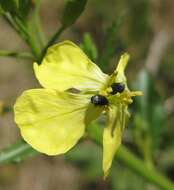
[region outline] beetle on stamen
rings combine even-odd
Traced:
[[[95,95],[91,97],[91,103],[95,105],[101,106],[106,105],[108,105],[108,101],[106,97],[101,95]]]
[[[113,83],[111,86],[112,90],[111,94],[113,94],[113,95],[118,93],[122,93],[124,90],[125,89],[125,85],[122,83]]]

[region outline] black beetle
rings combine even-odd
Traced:
[[[124,91],[125,87],[126,86],[122,83],[113,83],[111,86],[112,90],[111,94],[113,94],[113,95],[119,92],[120,93]]]
[[[101,95],[95,95],[91,97],[91,103],[95,105],[99,105],[103,106],[104,105],[108,105],[108,101],[106,97]]]

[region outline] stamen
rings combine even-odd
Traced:
[[[140,91],[131,91],[130,94],[131,97],[138,96],[142,96],[144,94]]]

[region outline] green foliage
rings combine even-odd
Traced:
[[[32,6],[32,0],[19,0],[19,3],[18,10],[22,18],[26,19]]]
[[[19,141],[14,144],[13,144],[2,151],[0,153],[0,164],[5,163],[15,162],[19,162],[27,158],[35,155],[39,153],[37,152],[33,149],[29,145],[25,143],[21,140]]]
[[[102,171],[101,167],[102,163],[101,162],[101,158],[99,161],[99,157],[102,158],[101,150],[98,146],[94,146],[93,144],[86,142],[86,144],[81,144],[77,147],[73,148],[71,151],[66,154],[66,160],[70,162],[77,166],[83,174],[83,175],[85,178],[86,179],[95,180],[96,178],[100,178],[102,175]],[[92,151],[92,155],[91,153]]]
[[[83,37],[83,41],[82,41],[81,45],[80,45],[84,52],[88,55],[91,60],[95,62],[97,59],[98,54],[97,49],[95,43],[94,43],[92,38],[91,37],[90,33],[85,33]]]
[[[71,26],[78,18],[82,13],[84,11],[86,3],[87,3],[87,0],[67,0],[64,10],[63,15],[61,21],[62,24],[64,28]]]
[[[17,4],[15,0],[0,0],[0,4],[2,9],[4,10],[2,11],[8,12],[12,14],[17,14]]]
[[[147,190],[147,188],[148,184],[146,183],[144,179],[134,173],[130,170],[127,170],[123,164],[119,163],[117,164],[115,164],[113,170],[112,168],[111,177],[111,184],[112,190],[141,190]],[[128,180],[125,180],[126,179]]]
[[[119,28],[123,20],[124,16],[124,14],[121,15],[121,16],[116,19],[116,20],[112,22],[111,26],[109,26],[106,30],[105,37],[103,43],[103,47],[99,61],[99,63],[102,69],[105,71],[107,70],[109,62],[114,55],[116,54],[116,50],[119,49],[119,52],[122,48],[122,43],[119,38]]]
[[[48,48],[50,46],[56,41],[64,30],[72,25],[78,18],[82,13],[84,11],[87,0],[67,0],[65,6],[64,11],[62,17],[60,21],[61,21],[62,26],[57,29],[57,30],[50,39],[46,45],[42,50],[40,57],[41,58],[37,61],[40,63]]]
[[[19,1],[15,0],[0,0],[0,4],[2,9],[3,9],[4,12],[8,12],[9,13],[13,16],[15,16],[21,19],[26,19],[27,16],[30,10],[32,3],[32,1],[30,0],[17,0]]]
[[[151,158],[160,144],[160,136],[162,131],[164,127],[165,114],[164,107],[162,103],[161,99],[156,89],[155,90],[155,85],[150,75],[146,70],[142,70],[139,75],[135,87],[139,89],[143,92],[143,96],[141,98],[137,98],[135,102],[137,103],[135,105],[136,109],[136,113],[134,117],[134,126],[137,128],[132,132],[134,132],[137,143],[145,158],[146,159],[153,159]]]
[[[149,20],[149,15],[150,9],[149,11],[150,4],[149,0],[140,0],[142,1],[136,0],[130,1],[128,0],[127,3],[128,9],[131,16],[128,18],[130,22],[129,23],[129,31],[132,38],[132,41],[141,40],[145,39],[144,38],[144,34],[145,36],[149,30],[150,25]]]

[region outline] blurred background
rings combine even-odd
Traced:
[[[95,63],[99,65],[102,70],[107,73],[111,73],[115,67],[121,54],[126,51],[130,53],[131,59],[128,67],[126,71],[129,85],[132,90],[142,90],[145,96],[136,98],[130,109],[132,116],[124,133],[123,144],[138,157],[142,159],[145,165],[150,168],[156,168],[165,175],[172,181],[174,180],[174,101],[174,45],[173,41],[174,25],[174,0],[112,0],[108,1],[94,0],[88,0],[84,11],[74,24],[65,30],[61,35],[58,41],[69,39],[82,46],[81,47]],[[87,138],[84,138],[80,143],[64,156],[50,157],[44,155],[40,155],[35,156],[31,154],[24,159],[14,160],[16,162],[0,163],[0,190],[73,190],[155,190],[162,189],[154,185],[122,163],[120,159],[115,159],[110,175],[105,182],[102,178],[102,149],[97,145]],[[1,15],[0,20],[0,132],[0,151],[17,142],[20,138],[19,131],[15,125],[13,116],[12,107],[16,99],[24,90],[38,87],[39,85],[35,78],[32,68],[32,62],[29,58],[25,59],[10,53],[8,58],[1,51],[12,52],[29,52],[30,50],[26,44]],[[60,21],[64,8],[64,1],[58,0],[54,1],[42,0],[39,12],[41,19],[41,23],[45,31],[46,39],[50,38],[61,24]],[[28,16],[30,18],[32,14],[32,9]],[[35,5],[35,1],[33,1],[33,9]]]

